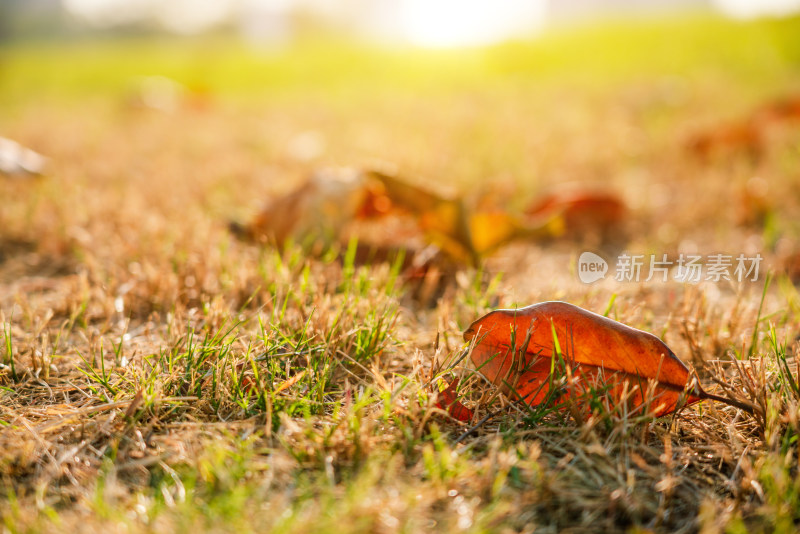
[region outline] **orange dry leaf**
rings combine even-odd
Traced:
[[[800,120],[800,95],[790,95],[766,103],[757,108],[748,116],[739,120],[711,127],[692,136],[687,143],[687,149],[699,157],[706,158],[718,153],[739,152],[747,153],[758,157],[767,144],[768,140],[768,132],[773,125]]]
[[[248,225],[231,224],[231,230],[239,236],[253,241],[274,243],[281,247],[287,240],[293,239],[300,242],[310,239],[328,244],[338,241],[343,228],[353,220],[367,197],[363,176],[357,171],[349,169],[327,169],[315,173],[301,186],[282,197],[273,199]]]
[[[757,156],[763,145],[764,128],[760,120],[749,118],[741,121],[719,125],[711,129],[696,134],[689,139],[687,147],[694,155],[703,158],[708,158],[716,153],[736,151],[749,153]]]
[[[394,176],[376,171],[368,171],[368,176],[377,181],[383,186],[384,197],[377,197],[385,205],[391,205],[393,209],[402,210],[415,216],[421,229],[429,241],[437,246],[452,259],[463,264],[477,264],[481,257],[514,240],[529,238],[536,239],[554,236],[557,232],[549,219],[544,219],[533,225],[525,223],[522,218],[500,210],[474,212],[470,213],[460,198],[450,198],[408,183]]]
[[[405,181],[389,173],[374,170],[330,169],[316,172],[300,187],[282,197],[274,199],[247,225],[232,224],[231,229],[238,235],[253,241],[270,242],[281,245],[290,239],[305,243],[309,238],[327,245],[344,240],[346,232],[359,223],[377,225],[377,220],[389,216],[403,217],[426,242],[435,246],[454,262],[465,264],[477,264],[481,256],[516,238],[533,235],[542,231],[539,227],[528,228],[516,217],[503,213],[469,215],[461,199],[457,197],[449,197]],[[372,242],[368,248],[403,248],[396,227],[386,231],[383,242]],[[473,240],[473,231],[478,238]]]
[[[442,194],[408,182],[390,173],[375,170],[329,169],[316,172],[301,186],[282,197],[274,199],[247,225],[232,224],[231,229],[239,236],[255,241],[275,243],[280,246],[290,239],[306,244],[334,245],[355,237],[370,244],[365,249],[386,250],[408,248],[410,242],[418,246],[420,241],[436,247],[454,264],[477,265],[481,258],[511,241],[523,239],[541,240],[565,234],[564,229],[582,234],[598,231],[604,233],[624,218],[625,204],[611,193],[582,193],[547,197],[533,212],[535,216],[529,219],[500,210],[469,212],[461,198]]]
[[[563,234],[571,236],[577,236],[589,233],[595,233],[605,236],[621,230],[627,215],[627,207],[624,201],[618,196],[612,192],[583,189],[551,193],[541,197],[526,210],[526,214],[530,217],[537,220],[548,220],[556,235]],[[560,228],[555,224],[560,222]]]
[[[420,229],[426,236],[427,240],[438,247],[453,260],[465,264],[477,264],[479,259],[511,241],[522,239],[540,239],[558,236],[562,231],[561,211],[557,210],[543,214],[532,224],[520,217],[498,209],[470,212],[460,198],[445,196],[422,187],[411,184],[391,174],[375,170],[369,170],[364,173],[370,180],[369,191],[362,214],[366,217],[401,212],[413,215],[416,219]],[[576,210],[591,209],[583,205],[577,205]]]
[[[367,199],[373,202],[367,212],[371,211],[384,214],[394,211],[408,213],[415,217],[420,230],[425,234],[429,242],[433,243],[454,259],[463,263],[476,263],[477,255],[472,242],[466,209],[460,198],[448,197],[404,181],[393,175],[382,171],[370,170],[365,173],[371,183],[370,188],[373,192]]]
[[[491,253],[500,247],[513,241],[525,239],[540,240],[555,237],[563,233],[563,225],[560,219],[556,216],[545,218],[533,224],[528,224],[520,217],[501,211],[473,213],[469,218],[469,226],[473,249],[477,256],[484,256]]]
[[[783,254],[779,258],[779,263],[781,271],[787,275],[793,284],[800,284],[800,251],[796,250],[793,250]]]
[[[436,406],[441,409],[447,411],[450,416],[459,421],[466,422],[470,421],[473,417],[473,411],[466,407],[458,401],[457,390],[459,379],[455,378],[445,390],[439,392]]]
[[[465,340],[476,342],[470,357],[478,370],[510,396],[535,407],[549,399],[573,399],[587,409],[586,400],[594,395],[602,397],[614,406],[627,405],[628,413],[661,416],[671,413],[678,407],[690,376],[689,370],[662,341],[652,335],[564,302],[546,302],[514,310],[496,310],[475,321],[464,333]],[[701,400],[703,394],[694,392],[686,397],[689,404]]]
[[[790,95],[772,101],[763,106],[758,112],[762,116],[766,119],[775,121],[788,120],[800,120],[800,95]]]
[[[743,226],[748,226],[763,227],[771,215],[774,210],[773,202],[770,195],[769,184],[764,178],[754,177],[747,181],[745,185],[738,190],[738,200],[737,223]]]

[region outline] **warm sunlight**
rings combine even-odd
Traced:
[[[724,13],[729,16],[742,19],[759,17],[760,16],[783,16],[800,11],[800,0],[713,0],[713,4]]]
[[[498,3],[487,0],[402,0],[379,3],[360,2],[342,3],[338,10],[327,2],[319,0],[251,0],[239,3],[229,0],[173,0],[163,3],[128,0],[63,0],[64,7],[79,18],[99,26],[122,24],[145,19],[154,20],[167,30],[183,33],[195,33],[208,28],[237,13],[241,16],[247,27],[273,27],[257,23],[260,17],[286,17],[293,8],[323,16],[349,14],[348,24],[356,30],[385,39],[396,38],[416,45],[428,47],[446,47],[480,45],[499,41],[509,37],[529,35],[545,23],[547,0],[504,0]]]
[[[508,0],[499,3],[486,0],[442,0],[435,2],[424,0],[407,0],[401,3],[403,35],[413,44],[430,47],[446,47],[479,45],[499,41],[510,37],[529,34],[542,26],[545,21],[547,0]]]
[[[532,36],[550,20],[566,13],[592,12],[598,14],[624,13],[624,3],[605,5],[589,0],[576,0],[560,3],[541,0],[385,0],[378,2],[367,0],[334,1],[330,0],[171,0],[167,2],[136,0],[61,0],[66,10],[78,18],[96,26],[111,26],[151,20],[170,32],[187,34],[198,33],[227,21],[235,21],[246,36],[260,39],[290,35],[295,21],[292,12],[309,14],[382,41],[400,41],[423,47],[438,48],[485,45],[511,38]],[[711,5],[729,17],[748,18],[763,16],[783,16],[800,10],[800,0],[711,0]],[[654,0],[646,5],[655,8],[669,6],[669,0]],[[688,5],[703,6],[702,0],[688,0]]]

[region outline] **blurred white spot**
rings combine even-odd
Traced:
[[[43,156],[29,149],[10,139],[0,137],[0,173],[6,174],[11,176],[37,175],[42,173],[46,160]]]
[[[384,525],[390,529],[394,529],[399,526],[400,522],[397,518],[391,515],[388,510],[385,509],[380,512],[380,518]]]
[[[233,3],[229,0],[171,0],[156,3],[156,19],[165,29],[184,34],[192,34],[204,31],[229,18],[233,12]]]
[[[264,46],[278,46],[287,43],[293,35],[292,20],[290,15],[292,0],[242,0],[241,9],[239,16],[239,28],[243,36],[251,43]]]
[[[306,131],[293,136],[289,141],[287,147],[287,153],[291,158],[301,162],[308,162],[318,158],[325,152],[326,145],[324,137],[319,133],[315,131]]]
[[[712,0],[712,3],[722,12],[726,15],[731,17],[743,19],[754,18],[761,16],[786,16],[796,12],[800,11],[800,0]]]
[[[70,13],[89,24],[101,27],[127,24],[142,20],[147,17],[152,8],[152,2],[125,0],[62,0],[64,8]]]
[[[660,241],[664,243],[673,243],[678,237],[678,232],[676,228],[673,224],[669,223],[664,223],[659,225],[657,231],[657,236]]]
[[[401,5],[401,23],[403,31],[410,42],[417,45],[431,47],[451,47],[487,44],[500,41],[509,37],[530,35],[543,26],[546,18],[547,4],[546,0],[507,0],[500,2],[485,0],[405,0]]]
[[[163,76],[147,76],[139,79],[137,85],[134,104],[140,106],[168,113],[174,112],[179,106],[186,93],[185,87],[181,84],[173,80]]]
[[[678,248],[678,252],[684,254],[697,254],[699,250],[698,244],[694,241],[687,239],[680,241]]]

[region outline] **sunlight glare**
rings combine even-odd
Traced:
[[[62,0],[62,4],[67,12],[88,23],[100,27],[122,25],[140,20],[146,16],[150,8],[149,4],[142,2],[132,2],[128,0]]]
[[[800,11],[800,0],[712,0],[713,4],[726,15],[735,18],[744,19],[753,18],[761,16],[786,16]]]
[[[413,44],[426,47],[450,47],[482,45],[503,40],[515,36],[531,35],[544,25],[547,9],[547,0],[404,0],[401,5],[401,23],[407,39]]]

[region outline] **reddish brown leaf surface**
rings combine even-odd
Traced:
[[[774,202],[770,190],[768,181],[759,177],[753,177],[748,180],[744,186],[739,189],[738,194],[738,198],[737,223],[743,226],[759,227],[763,227],[774,210]]]
[[[550,193],[539,198],[527,208],[526,213],[530,218],[539,220],[557,218],[562,224],[561,232],[569,236],[575,236],[587,232],[612,233],[620,229],[624,223],[628,213],[626,203],[617,195],[609,191],[602,191],[583,189]]]
[[[800,95],[789,95],[779,98],[767,103],[758,110],[757,113],[769,120],[778,121],[783,121],[800,120]]]
[[[496,310],[475,321],[464,333],[465,341],[476,341],[471,357],[478,370],[514,399],[522,399],[531,406],[539,405],[549,397],[551,386],[560,388],[556,393],[559,400],[574,399],[579,402],[593,389],[614,407],[626,403],[629,413],[661,416],[674,412],[689,379],[689,370],[661,340],[652,335],[564,302],[546,302],[514,310]],[[557,353],[554,332],[563,360],[563,365],[553,356]],[[701,398],[690,396],[688,402],[697,402]]]
[[[282,245],[290,239],[305,244],[310,238],[324,245],[349,242],[348,237],[354,237],[373,248],[409,248],[409,242],[424,243],[435,246],[455,264],[477,265],[481,258],[514,240],[541,240],[564,235],[564,225],[573,230],[605,229],[610,221],[621,221],[624,204],[613,195],[570,198],[547,199],[542,209],[531,218],[509,213],[501,209],[471,211],[459,196],[449,195],[408,182],[391,173],[375,170],[323,169],[312,174],[307,181],[285,195],[272,199],[249,224],[231,223],[231,230],[238,236],[248,240]]]
[[[735,121],[720,124],[697,133],[688,139],[687,146],[689,151],[702,158],[708,158],[713,155],[735,152],[748,153],[756,158],[761,154],[770,141],[769,130],[779,124],[790,124],[800,120],[800,95],[789,95],[784,97],[767,102],[757,108],[747,116]]]
[[[447,411],[450,416],[459,421],[466,422],[470,421],[473,416],[473,411],[466,407],[458,401],[457,392],[457,387],[459,383],[459,379],[454,379],[445,390],[439,392],[436,406],[441,409]]]
[[[353,220],[363,205],[367,196],[363,176],[357,171],[350,169],[324,169],[311,175],[309,179],[297,188],[283,196],[272,199],[248,225],[232,224],[230,229],[240,237],[257,242],[272,243],[282,246],[286,241],[292,239],[302,243],[310,237],[320,242],[328,244],[338,241],[344,227]]]
[[[740,152],[746,152],[757,156],[762,149],[764,133],[764,128],[760,120],[749,118],[741,121],[722,124],[696,134],[688,140],[687,147],[695,156],[706,159],[717,153]]]

